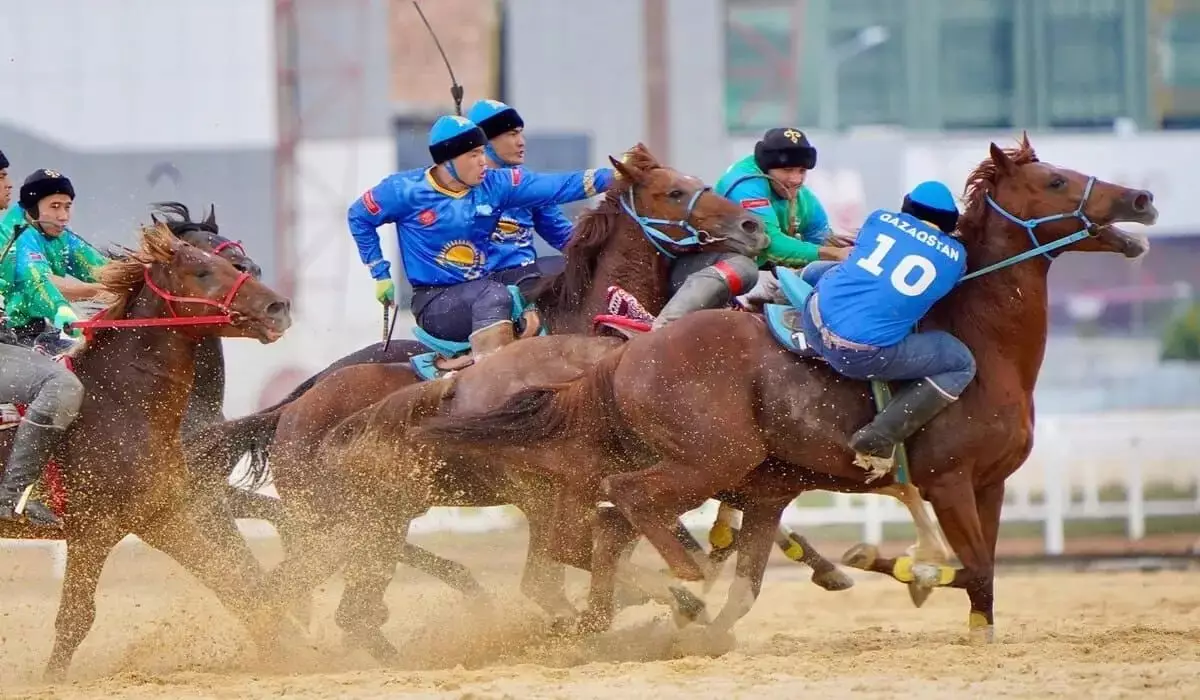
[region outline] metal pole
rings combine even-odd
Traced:
[[[667,27],[667,0],[643,0],[643,32],[645,68],[646,131],[648,135],[647,145],[660,162],[671,162],[670,143],[670,116],[668,86]]]

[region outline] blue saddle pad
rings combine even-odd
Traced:
[[[423,381],[430,381],[438,378],[443,373],[436,367],[435,362],[438,356],[438,352],[429,352],[410,357],[410,363],[412,368],[417,377]]]
[[[792,306],[802,310],[805,303],[814,290],[812,286],[805,282],[797,272],[789,268],[777,267],[775,273],[781,290]]]
[[[418,326],[414,326],[411,330],[416,339],[436,354],[446,358],[453,358],[464,354],[470,351],[470,341],[456,341],[439,338],[422,329]],[[515,323],[519,322],[527,307],[522,294],[516,285],[508,285],[507,288],[512,299],[512,309],[511,320]],[[539,331],[539,335],[545,335],[547,331],[544,325]]]
[[[807,345],[802,330],[799,310],[792,307],[775,304],[765,304],[763,308],[766,324],[771,334],[778,343],[786,349],[798,355],[808,358],[819,358]]]

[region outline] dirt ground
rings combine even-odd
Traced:
[[[831,594],[808,583],[809,570],[778,559],[755,609],[735,627],[735,639],[711,639],[699,629],[676,631],[664,606],[647,605],[622,611],[610,633],[580,641],[549,638],[540,614],[516,591],[525,533],[414,538],[437,552],[466,562],[496,597],[491,611],[470,604],[432,579],[402,568],[387,597],[393,614],[385,630],[403,652],[400,666],[383,669],[361,653],[343,653],[332,614],[342,584],[335,578],[318,592],[317,618],[308,640],[296,640],[289,669],[267,670],[256,665],[253,648],[238,625],[205,590],[166,557],[136,542],[125,542],[110,559],[101,580],[96,624],[76,656],[69,683],[45,686],[38,680],[52,643],[58,587],[35,551],[8,552],[0,584],[0,689],[5,697],[50,698],[366,698],[389,697],[482,699],[654,697],[658,700],[682,698],[824,697],[958,699],[970,694],[991,697],[1179,698],[1200,696],[1200,569],[1094,573],[1006,568],[997,577],[997,644],[984,648],[965,645],[967,602],[962,591],[938,590],[921,610],[913,608],[903,587],[885,578],[856,573],[853,589]],[[708,598],[712,606],[723,602],[726,586],[722,581]],[[570,592],[579,601],[585,579],[573,574]],[[268,564],[278,555],[270,545],[260,553]],[[840,556],[840,547],[822,542],[829,555]],[[656,562],[640,551],[639,560]]]

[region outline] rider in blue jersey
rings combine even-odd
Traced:
[[[966,271],[966,249],[953,235],[959,215],[953,196],[943,183],[930,181],[918,185],[905,198],[899,213],[879,209],[869,215],[846,262],[811,263],[801,276],[815,287],[802,316],[804,341],[839,373],[857,380],[917,380],[896,395],[874,421],[856,432],[848,442],[858,455],[856,462],[872,471],[892,469],[895,447],[956,399],[975,376],[975,360],[970,350],[959,340],[945,331],[915,332],[914,327],[936,302],[953,289]]]
[[[493,278],[506,284],[516,284],[526,293],[539,278],[556,274],[564,268],[565,259],[558,255],[538,257],[532,236],[535,232],[555,249],[561,251],[570,239],[574,226],[556,205],[505,210],[492,234],[489,254],[494,271]],[[485,148],[490,167],[520,167],[525,161],[524,121],[513,107],[495,100],[479,100],[469,109],[466,116],[483,130],[490,142]]]
[[[551,205],[586,199],[609,189],[615,172],[606,168],[555,174],[535,174],[519,168],[488,169],[485,149],[488,140],[480,127],[462,116],[441,116],[435,123],[430,131],[429,150],[435,166],[392,174],[358,198],[348,209],[348,224],[361,258],[376,281],[376,298],[385,305],[393,304],[396,296],[389,263],[382,255],[377,228],[388,223],[396,224],[404,272],[413,288],[413,312],[421,329],[446,340],[469,341],[476,359],[514,340],[511,299],[505,284],[489,277],[494,270],[489,255],[491,235],[504,211],[517,208]]]

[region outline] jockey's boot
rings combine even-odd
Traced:
[[[501,321],[473,332],[469,337],[472,357],[477,362],[483,357],[499,349],[515,340],[513,323],[509,321]]]
[[[656,330],[688,313],[704,309],[719,308],[727,305],[731,297],[731,292],[726,282],[721,278],[703,274],[703,270],[689,276],[684,283],[664,307],[652,324],[652,330]]]
[[[65,430],[49,424],[48,420],[43,424],[33,420],[27,415],[17,429],[11,454],[0,484],[0,519],[15,521],[26,521],[34,525],[61,529],[62,523],[46,505],[31,497],[31,493],[53,453],[64,437]]]
[[[888,469],[894,466],[894,456],[895,448],[955,400],[940,390],[925,378],[914,382],[896,394],[875,419],[852,435],[848,444],[857,454],[856,463],[867,468],[872,468],[889,463]]]

